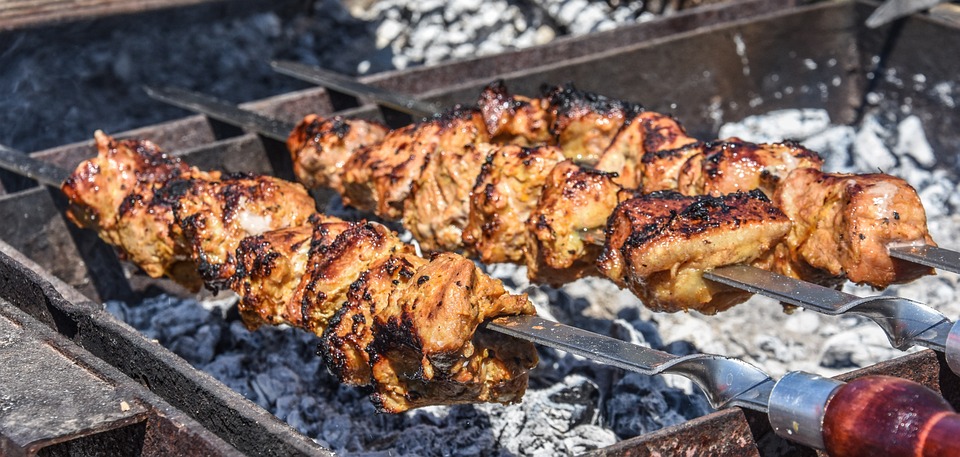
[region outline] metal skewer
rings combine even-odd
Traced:
[[[439,107],[431,103],[420,100],[408,95],[386,90],[359,82],[353,78],[330,71],[296,62],[286,61],[272,61],[271,66],[278,72],[308,82],[339,91],[353,96],[371,99],[384,106],[418,117],[427,117],[440,111]]]

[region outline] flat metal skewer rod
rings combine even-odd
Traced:
[[[69,176],[69,172],[55,165],[32,158],[26,153],[15,150],[0,144],[0,167],[7,170],[35,180],[44,185],[59,188],[63,181]]]
[[[950,250],[935,246],[927,245],[921,245],[919,246],[898,246],[889,248],[890,255],[899,259],[955,273],[960,273],[960,253]]]
[[[915,345],[926,347],[943,353],[960,355],[960,346],[956,341],[950,342],[949,336],[957,325],[942,314],[925,304],[904,298],[877,296],[863,298],[826,287],[799,280],[754,267],[742,265],[734,265],[717,268],[704,274],[707,279],[750,292],[770,297],[786,303],[798,306],[827,315],[856,314],[870,318],[884,330],[890,342],[895,348],[903,350]]]
[[[292,61],[274,61],[270,64],[277,72],[357,97],[368,98],[380,104],[401,112],[407,113],[416,117],[427,117],[439,112],[440,108],[431,103],[420,100],[408,95],[382,89],[377,87],[362,83],[351,77],[342,75],[334,72]]]
[[[143,88],[150,97],[162,102],[194,112],[203,114],[219,121],[255,132],[265,136],[285,143],[296,124],[294,124],[243,109],[231,103],[199,93],[172,87],[165,87],[161,88],[147,86]]]
[[[770,377],[756,367],[738,359],[708,354],[695,354],[681,357],[647,347],[637,345],[538,317],[526,315],[497,318],[485,325],[488,329],[581,356],[591,360],[647,375],[676,374],[686,377],[698,384],[707,396],[712,406],[719,409],[729,406],[741,406],[766,413],[769,395],[774,383]]]

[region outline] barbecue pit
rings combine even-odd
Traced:
[[[836,122],[853,123],[868,110],[880,110],[896,117],[906,110],[922,119],[933,150],[939,153],[936,167],[955,177],[957,170],[956,157],[942,151],[957,150],[956,118],[951,106],[957,81],[950,45],[928,49],[925,44],[957,35],[955,26],[935,19],[914,18],[874,32],[861,26],[871,6],[849,3],[797,7],[778,12],[754,2],[733,6],[709,8],[618,31],[500,56],[373,76],[366,81],[394,90],[418,94],[444,105],[470,100],[491,79],[502,76],[517,93],[534,93],[541,82],[576,81],[580,87],[616,97],[646,101],[648,108],[674,113],[696,137],[711,137],[722,122],[780,108],[825,108]],[[10,223],[3,228],[2,239],[41,266],[10,262],[5,280],[7,298],[138,381],[178,409],[195,412],[196,421],[245,453],[261,452],[265,449],[322,453],[313,444],[179,360],[124,327],[47,274],[63,280],[95,299],[122,298],[106,292],[126,289],[133,295],[153,285],[178,294],[170,284],[148,280],[129,271],[92,234],[69,229],[62,219],[62,197],[38,187],[9,194],[0,201],[0,211]],[[286,173],[289,164],[271,162],[265,150],[281,146],[193,116],[127,133],[152,139],[172,151],[183,151],[188,161],[202,167]],[[683,447],[739,455],[759,441],[763,455],[789,455],[791,447],[768,432],[764,418],[735,410],[725,410],[616,445],[599,452],[608,454],[642,452],[644,446],[676,451]],[[871,367],[870,371],[903,375],[940,389],[948,399],[956,400],[956,381],[935,354],[927,351]],[[291,120],[318,109],[333,109],[335,98],[322,89],[310,89],[254,103],[249,106]],[[70,168],[91,153],[89,142],[40,151],[33,156]],[[928,85],[898,84],[890,75],[925,75]],[[379,116],[374,106],[362,104],[352,111],[360,115]],[[68,298],[59,300],[46,282],[58,285]],[[24,289],[41,291],[25,296]],[[599,76],[596,68],[610,69]]]

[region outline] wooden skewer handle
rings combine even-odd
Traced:
[[[960,417],[942,397],[933,391],[917,383],[894,377],[872,376],[857,379],[839,387],[827,404],[823,418],[823,439],[826,451],[833,457],[877,456],[960,456]]]

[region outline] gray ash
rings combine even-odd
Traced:
[[[340,453],[354,455],[440,455],[564,455],[578,453],[610,445],[614,442],[697,417],[711,411],[701,392],[672,387],[661,377],[647,377],[595,364],[584,359],[547,348],[540,349],[541,362],[531,375],[530,387],[521,404],[507,406],[487,404],[429,407],[398,415],[378,414],[361,389],[342,385],[328,372],[316,352],[318,337],[296,329],[265,326],[250,333],[232,310],[225,313],[220,307],[205,307],[196,301],[161,295],[137,303],[107,302],[108,311],[209,374],[310,437]],[[675,344],[662,348],[655,325],[639,318],[636,312],[625,311],[621,319],[606,323],[605,333],[619,338],[685,354],[693,350],[691,345]],[[584,326],[603,331],[598,319]],[[560,305],[577,302],[567,297]]]

